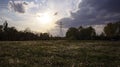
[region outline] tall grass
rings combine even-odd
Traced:
[[[66,41],[62,40],[64,41],[12,41],[8,42],[10,41],[3,42],[5,41],[0,42],[0,67],[120,67],[120,42],[116,42],[102,41]]]

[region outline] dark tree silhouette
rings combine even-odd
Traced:
[[[77,29],[73,27],[69,28],[66,34],[66,37],[70,39],[78,39],[79,37],[78,38],[79,33],[78,29]]]
[[[94,36],[96,36],[95,30],[91,27],[86,27],[88,28],[81,28],[79,31],[79,39],[93,39]]]
[[[0,26],[0,34],[2,31],[3,26],[1,24]]]
[[[69,28],[67,32],[66,33],[66,37],[67,39],[78,40],[95,40],[93,39],[100,40],[120,40],[120,20],[119,22],[113,23],[109,23],[105,26],[104,31],[101,35],[96,35],[94,28],[90,27],[92,26],[88,27],[84,27],[80,26],[79,28],[75,28],[73,27]],[[12,39],[12,41],[17,40],[19,41],[20,39],[20,41],[25,40],[51,40],[49,39],[58,40],[63,39],[65,38],[57,37],[52,37],[50,34],[46,33],[34,33],[28,28],[27,28],[23,31],[19,31],[14,27],[9,27],[7,21],[5,21],[3,25],[0,25],[0,40],[7,40],[11,41]]]
[[[8,25],[7,21],[5,21],[3,25],[3,30],[6,31],[7,31]]]
[[[120,20],[119,22],[113,23],[109,23],[105,26],[104,31],[107,38],[108,36],[108,39],[120,39],[119,36],[120,38]]]
[[[43,34],[39,36],[39,35],[32,32],[32,30],[31,32],[29,28],[27,28],[23,31],[19,31],[14,27],[9,27],[7,21],[5,21],[3,25],[0,25],[0,40],[13,40],[11,41],[16,40],[46,40],[51,39],[48,37],[50,37],[48,33],[41,33],[39,34]]]
[[[85,40],[94,39],[94,36],[96,36],[95,30],[91,27],[84,28],[81,26],[77,29],[78,28],[73,28],[73,27],[68,29],[67,34],[66,32],[66,37],[70,39],[78,39],[76,40],[80,39],[78,40],[83,40],[87,39]]]

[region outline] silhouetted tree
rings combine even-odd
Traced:
[[[96,35],[95,30],[91,27],[83,28],[81,25],[78,29],[73,27],[69,28],[66,34],[66,37],[70,39],[75,39],[79,40],[77,39],[81,40],[85,39],[83,40],[88,39],[86,40],[90,39],[94,39],[94,38]]]
[[[105,26],[104,30],[105,34],[108,38],[109,39],[120,39],[119,36],[120,38],[120,22],[115,22],[117,23],[109,23]]]
[[[105,33],[103,32],[98,36],[99,38],[99,40],[106,40]],[[97,37],[97,39],[98,39],[98,38]]]
[[[3,30],[6,31],[7,31],[8,25],[7,21],[6,20],[3,24]]]
[[[86,27],[88,28],[80,28],[79,33],[79,39],[94,39],[94,36],[96,36],[95,30],[91,27]]]
[[[25,33],[29,32],[27,33],[31,32],[30,28],[26,28],[24,31]]]
[[[49,40],[50,38],[50,37],[48,33],[41,33],[40,35],[40,39],[45,40]]]
[[[0,26],[0,32],[2,32],[2,30],[3,26],[1,24]]]
[[[3,26],[1,24],[0,27],[0,40],[3,39],[3,29],[2,31]]]
[[[80,31],[84,28],[81,26],[77,29]]]
[[[8,27],[8,24],[6,20],[5,23],[2,25],[0,25],[0,40],[39,40],[37,39],[42,40],[46,40],[50,39],[49,34],[47,33],[41,33],[40,37],[39,35],[34,33],[28,28],[27,28],[23,31],[19,31],[14,27]]]
[[[110,39],[115,40],[120,40],[120,22],[115,22],[117,23],[109,23],[105,26],[103,34],[102,32],[101,35],[96,35],[94,28],[90,27],[92,26],[88,27],[84,27],[80,26],[79,28],[75,28],[73,27],[69,28],[66,34],[66,38],[70,39],[81,40],[91,40],[95,39],[100,40],[112,40]],[[47,33],[41,33],[37,34],[32,32],[29,28],[27,28],[23,31],[19,31],[14,27],[9,27],[7,21],[4,21],[6,22],[2,25],[0,25],[0,40],[47,40],[52,39],[56,40],[63,39],[65,38],[57,37],[53,37],[51,36]]]
[[[70,39],[79,39],[79,38],[78,35],[79,37],[79,33],[78,29],[77,29],[73,27],[72,27],[70,28],[69,28],[66,34],[66,37]]]

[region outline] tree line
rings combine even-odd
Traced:
[[[6,20],[3,25],[0,25],[0,40],[3,41],[7,40],[11,41],[18,40],[22,41],[23,40],[49,40],[50,39],[50,35],[47,33],[34,33],[29,30],[30,29],[26,29],[23,31],[19,31],[14,27],[8,27],[8,24]]]
[[[95,30],[92,26],[86,27],[86,28],[81,26],[78,28],[73,27],[69,28],[66,34],[66,38],[68,39],[77,40],[120,40],[120,21],[117,22],[112,23],[108,23],[104,28],[103,32],[99,35],[96,34]]]
[[[47,33],[34,33],[29,30],[30,29],[26,29],[23,31],[19,31],[14,27],[9,27],[7,21],[5,21],[3,25],[0,25],[0,41],[9,41],[7,40],[12,41],[16,40],[15,41],[17,40],[19,41],[30,40],[58,40],[62,39],[75,40],[120,40],[120,20],[119,22],[109,23],[104,27],[104,31],[99,35],[97,35],[95,30],[92,26],[86,27],[81,26],[78,28],[72,27],[67,30],[66,35],[65,37],[51,37],[53,36]]]

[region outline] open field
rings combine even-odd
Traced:
[[[12,42],[6,41],[7,42],[2,41],[1,43],[0,41],[0,67],[120,67],[120,42],[116,42],[100,41],[10,41]]]

